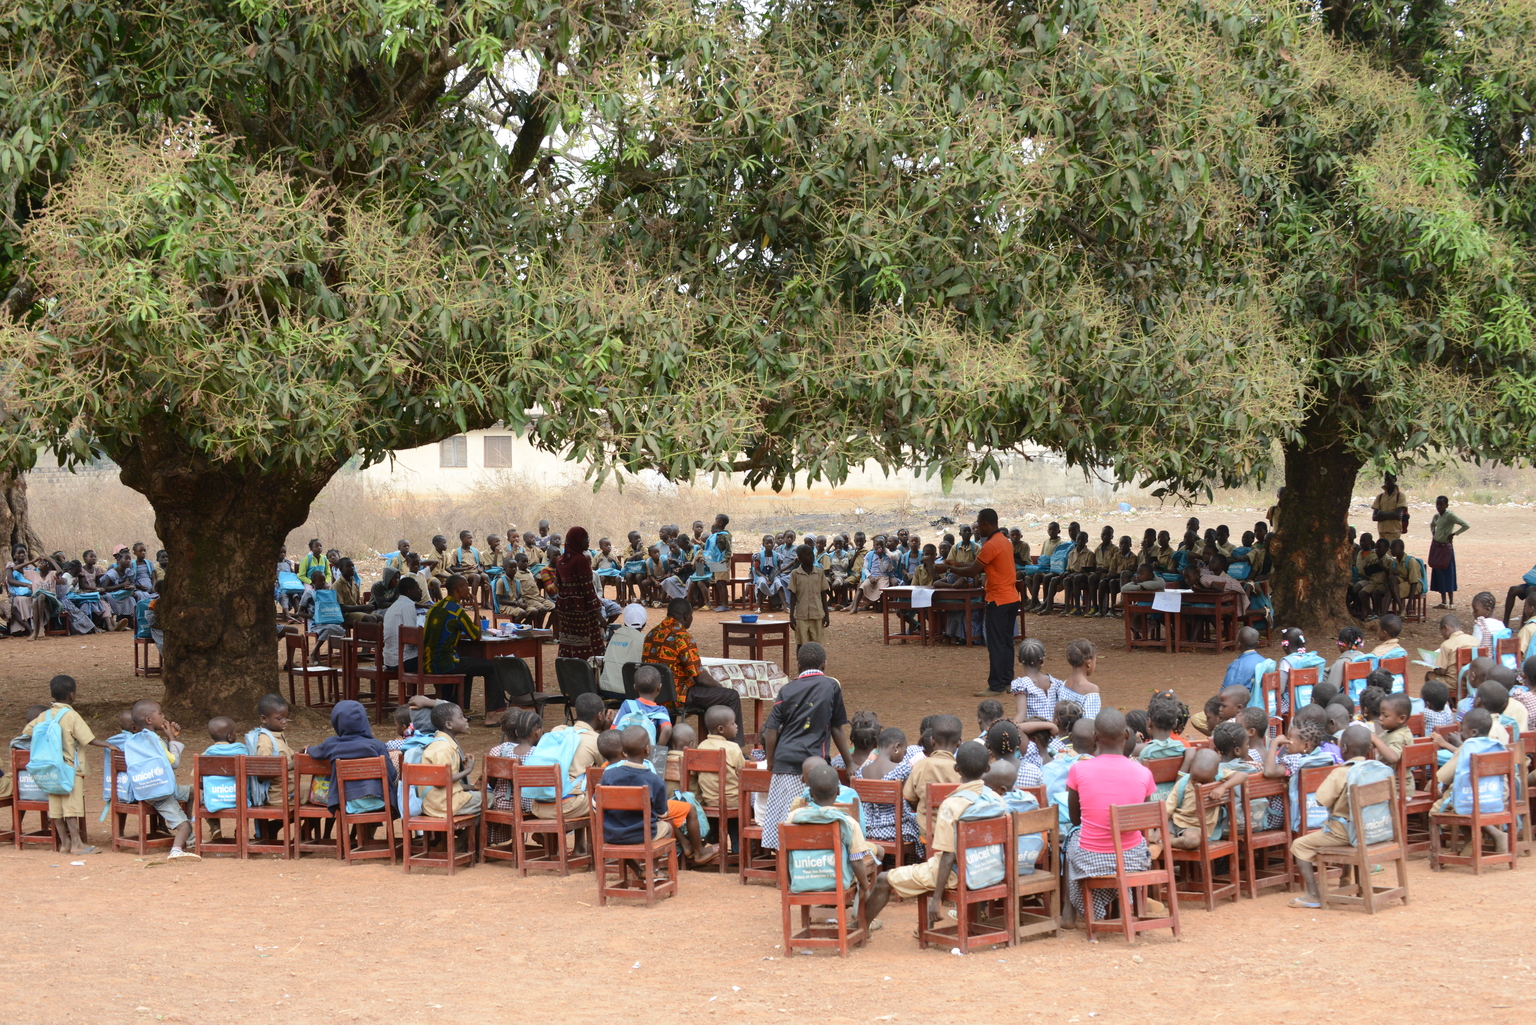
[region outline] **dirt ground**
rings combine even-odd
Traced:
[[[1360,1025],[1393,1020],[1415,1004],[1432,1020],[1505,1022],[1532,1005],[1526,914],[1500,911],[1527,906],[1535,861],[1475,878],[1462,869],[1431,875],[1422,856],[1410,862],[1411,905],[1378,913],[1289,911],[1281,890],[1207,912],[1185,904],[1182,940],[1155,934],[1131,949],[1119,938],[1088,946],[1081,931],[957,959],[944,950],[920,951],[911,935],[916,904],[894,904],[883,914],[886,928],[844,962],[827,954],[784,956],[777,890],[706,872],[686,872],[679,897],[652,909],[623,905],[597,909],[593,874],[521,879],[502,863],[455,874],[405,873],[376,862],[349,868],[328,860],[168,863],[106,852],[81,859],[0,848],[1,950],[0,997],[12,1022],[247,1022],[274,1018],[292,1022],[523,1019],[542,1012],[559,1022],[607,1021],[626,1011],[654,1020],[818,1021],[1202,1022],[1247,1016],[1257,1003],[1265,1016],[1308,1021],[1349,1009]],[[834,614],[828,646],[850,710],[870,707],[914,737],[921,715],[952,711],[970,723],[986,673],[986,650],[880,644],[878,617]],[[0,684],[6,729],[18,732],[25,706],[46,700],[46,679],[63,671],[80,681],[80,709],[100,736],[115,732],[115,713],[157,688],[133,677],[129,638],[116,636],[0,642]],[[1195,707],[1216,687],[1231,655],[1125,653],[1120,620],[1030,619],[1029,633],[1047,642],[1050,669],[1062,676],[1061,650],[1071,637],[1088,636],[1099,646],[1098,681],[1108,704],[1142,708],[1150,691],[1170,686]],[[1528,509],[1461,509],[1475,529],[1458,542],[1461,613],[1480,589],[1502,594],[1535,561],[1536,519]],[[694,630],[706,655],[719,654],[718,616],[700,614]],[[289,740],[311,744],[327,731],[322,717],[301,714]],[[101,838],[98,778],[87,784],[90,835]],[[1412,624],[1404,646],[1434,647],[1433,624]],[[1427,516],[1416,510],[1410,550],[1426,549]],[[1124,532],[1174,524],[1166,517],[1115,523]],[[495,741],[491,731],[477,726],[469,747],[481,753]],[[205,744],[199,724],[185,724],[193,751]],[[1255,516],[1239,510],[1222,517],[1235,526]],[[1331,638],[1309,638],[1315,648],[1332,654]],[[231,708],[245,729],[251,714]]]

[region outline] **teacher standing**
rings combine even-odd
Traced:
[[[574,526],[565,535],[565,552],[555,562],[555,575],[557,587],[555,621],[559,640],[558,657],[586,660],[604,653],[603,625],[600,602],[596,594],[592,564],[588,555],[589,537],[584,528]]]
[[[1470,526],[1458,516],[1448,510],[1448,498],[1442,495],[1435,500],[1436,513],[1430,524],[1432,542],[1427,562],[1431,569],[1430,589],[1440,594],[1440,602],[1435,608],[1454,608],[1454,595],[1457,589],[1457,575],[1453,541],[1456,536],[1469,530]]]
[[[947,564],[948,570],[958,576],[971,577],[985,573],[984,635],[989,655],[988,689],[976,692],[975,696],[982,697],[1002,695],[1008,692],[1012,680],[1014,624],[1018,618],[1020,602],[1012,547],[1007,537],[998,527],[998,517],[994,508],[984,508],[978,512],[974,534],[984,540],[975,562],[968,564]]]

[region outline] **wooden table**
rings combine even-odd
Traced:
[[[1242,623],[1240,596],[1231,590],[1212,592],[1171,589],[1182,594],[1180,610],[1176,612],[1153,610],[1154,592],[1123,592],[1127,651],[1137,647],[1154,647],[1175,653],[1203,648],[1219,652],[1229,648],[1237,651],[1236,634]],[[1156,641],[1152,639],[1151,615],[1162,616],[1163,638]],[[1192,634],[1208,622],[1212,635],[1209,640],[1196,640]],[[1133,628],[1144,635],[1139,640],[1133,636]]]
[[[488,659],[503,656],[518,656],[531,663],[537,691],[543,692],[542,660],[541,655],[544,640],[553,637],[553,631],[546,629],[521,631],[518,637],[487,636],[477,641],[461,638],[456,649],[460,657],[484,658]]]
[[[983,611],[986,603],[985,589],[980,587],[970,588],[941,587],[933,589],[932,603],[929,607],[914,609],[912,605],[912,587],[904,584],[885,588],[881,595],[882,633],[885,644],[890,644],[893,638],[904,641],[913,635],[890,633],[890,617],[895,614],[899,623],[901,612],[916,611],[920,629],[919,636],[923,645],[927,646],[933,633],[939,630],[938,616],[953,612],[962,613],[967,645],[974,643],[971,614],[973,602]],[[1019,637],[1027,636],[1026,615],[1022,600],[1019,604]]]
[[[732,647],[746,647],[751,661],[766,661],[765,648],[780,647],[783,651],[783,665],[787,673],[789,660],[791,624],[788,619],[772,619],[749,623],[728,620],[721,623],[722,633],[722,655],[730,660]]]

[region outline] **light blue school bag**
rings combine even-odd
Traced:
[[[570,779],[570,770],[582,736],[575,727],[545,733],[534,748],[524,757],[523,764],[529,766],[559,766],[560,793],[556,793],[554,787],[528,787],[523,789],[524,796],[538,802],[552,802],[585,791],[585,775],[574,781]]]
[[[418,765],[422,763],[423,751],[437,738],[435,733],[415,734],[405,738],[402,748],[402,764]],[[422,794],[418,792],[426,788],[415,786],[406,788],[403,771],[400,775],[399,790],[400,797],[399,808],[408,809],[410,816],[419,816],[423,814]]]
[[[811,805],[796,813],[796,824],[839,824],[839,841],[836,849],[790,851],[789,871],[790,891],[796,893],[835,891],[840,870],[844,889],[854,886],[853,872],[848,855],[848,840],[851,834],[847,824],[852,821],[846,814],[834,808]]]
[[[1361,678],[1347,681],[1348,692],[1352,703],[1358,705],[1360,695],[1367,686],[1367,679]],[[1348,655],[1350,663],[1366,662],[1370,664],[1372,671],[1379,669],[1380,659],[1365,652],[1353,652]]]
[[[73,792],[76,776],[75,766],[66,761],[62,748],[62,728],[58,722],[69,709],[54,709],[45,714],[33,728],[27,771],[38,789],[47,794],[64,796]]]
[[[1322,828],[1326,823],[1329,811],[1316,800],[1315,792],[1307,795],[1305,801],[1306,823],[1308,829]],[[1289,784],[1291,800],[1291,824],[1294,831],[1301,831],[1301,815],[1303,804],[1300,793],[1300,774],[1298,770],[1292,774]],[[1297,768],[1310,768],[1334,764],[1333,757],[1320,750],[1315,750],[1302,758]]]
[[[1489,640],[1489,650],[1496,650],[1498,641],[1514,636],[1513,631],[1507,626],[1501,624],[1496,626],[1490,631]],[[1512,670],[1518,670],[1520,666],[1515,653],[1505,653],[1499,660],[1501,665]]]
[[[657,740],[657,725],[656,720],[638,710],[630,710],[623,715],[614,723],[613,728],[621,731],[631,726],[639,726],[645,729],[648,735],[651,747],[655,745]]]
[[[124,742],[123,751],[130,796],[133,801],[150,801],[176,794],[175,773],[158,736],[151,731],[146,730],[132,736]]]
[[[1277,669],[1277,663],[1272,658],[1265,658],[1255,666],[1250,692],[1249,707],[1263,707],[1267,715],[1272,718],[1278,716],[1278,693],[1272,693],[1266,697],[1263,686],[1263,677]]]
[[[1072,828],[1070,819],[1066,789],[1067,777],[1071,767],[1081,756],[1074,754],[1058,756],[1041,767],[1042,784],[1045,786],[1048,803],[1057,806],[1059,822],[1063,833]]]
[[[1365,845],[1384,843],[1393,839],[1395,831],[1390,797],[1388,801],[1361,807],[1361,824]],[[1395,775],[1394,771],[1383,763],[1370,759],[1352,766],[1347,771],[1346,784],[1351,787],[1392,779]],[[1343,824],[1350,844],[1357,844],[1357,834],[1351,815],[1329,817]]]
[[[1282,660],[1288,663],[1288,670],[1303,670],[1315,668],[1326,671],[1327,665],[1326,660],[1320,655],[1314,652],[1301,652]],[[1295,690],[1295,704],[1290,710],[1293,715],[1301,708],[1311,703],[1313,689],[1312,685],[1302,685]],[[1320,672],[1319,679],[1323,678]]]
[[[209,811],[219,811],[232,809],[237,806],[237,778],[232,776],[203,776],[202,781],[202,799],[204,807]],[[221,757],[246,756],[248,747],[242,743],[219,743],[211,744],[202,754],[213,757]]]
[[[1047,837],[1041,833],[1016,835],[1016,871],[1019,876],[1031,875],[1035,872]],[[1039,809],[1039,804],[1032,793],[1018,790],[1012,790],[1003,794],[1000,798],[1009,814],[1034,811]]]
[[[335,592],[329,589],[314,591],[314,608],[312,623],[316,625],[341,625],[345,622],[338,598]]]
[[[1465,740],[1459,750],[1452,786],[1453,808],[1458,815],[1471,815],[1473,808],[1473,792],[1471,767],[1472,755],[1506,751],[1505,746],[1487,737],[1473,737]],[[1505,806],[1505,779],[1501,776],[1480,778],[1477,788],[1477,797],[1482,814],[1502,812]]]
[[[980,889],[1001,883],[1005,877],[1006,865],[1005,859],[1006,849],[1003,843],[966,848],[964,855],[965,886],[969,889]],[[961,822],[999,818],[1009,813],[1007,807],[999,797],[984,787],[979,793],[955,794],[969,799],[968,805],[958,818]]]
[[[109,804],[112,796],[112,778],[110,753],[104,757],[102,799],[104,804]],[[129,790],[126,772],[117,773],[117,791],[119,801],[130,801]],[[134,734],[123,731],[106,739],[105,743],[111,747],[121,751],[126,740]],[[104,821],[109,809],[104,809],[102,821]]]
[[[268,798],[270,783],[268,779],[247,776],[248,804],[252,807],[264,805]],[[273,741],[274,754],[278,749],[277,736],[265,728],[257,726],[243,736],[245,754],[254,757],[258,755],[258,739],[263,734],[268,735]]]

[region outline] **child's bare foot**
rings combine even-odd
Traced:
[[[719,846],[706,844],[700,846],[691,856],[692,865],[699,866],[707,865],[714,862],[719,853]]]

